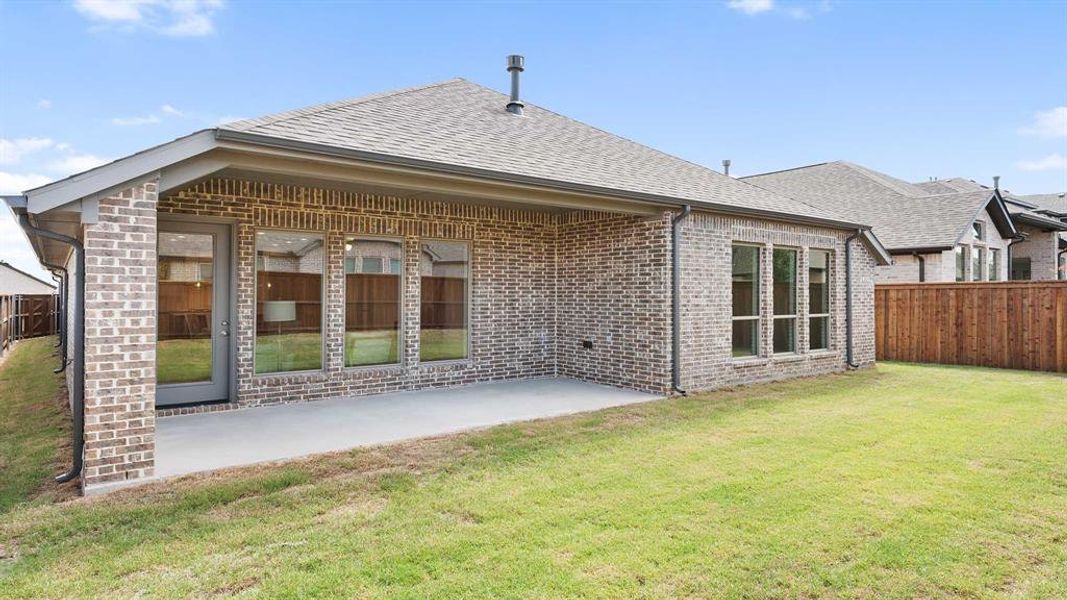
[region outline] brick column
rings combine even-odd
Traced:
[[[151,180],[99,201],[98,222],[85,227],[84,242],[86,252],[85,337],[85,437],[83,487],[86,492],[152,476],[154,471],[156,308],[156,223],[157,181]]]
[[[798,249],[797,272],[797,290],[796,299],[797,303],[796,312],[797,316],[796,339],[796,353],[805,353],[810,350],[809,313],[809,271],[810,249],[806,246]]]
[[[345,313],[346,309],[345,238],[344,233],[339,231],[331,231],[326,234],[324,242],[325,272],[327,279],[323,301],[323,309],[325,313],[325,354],[323,362],[325,369],[329,372],[338,372],[344,369],[345,353]]]
[[[759,355],[765,357],[773,355],[774,310],[773,297],[773,244],[767,243],[762,246],[760,277],[761,340]]]
[[[419,333],[421,322],[421,248],[420,239],[416,237],[405,237],[404,242],[404,251],[402,315],[402,337],[403,341],[401,363],[405,369],[414,369],[419,365],[420,349],[419,342],[420,338]]]

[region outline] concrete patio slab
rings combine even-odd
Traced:
[[[568,379],[550,378],[480,384],[440,389],[341,398],[305,403],[201,414],[164,417],[157,420],[156,445],[156,478],[162,478],[235,466],[287,459],[320,453],[437,435],[511,422],[564,415],[653,400],[659,396]]]

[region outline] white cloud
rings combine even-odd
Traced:
[[[817,13],[829,12],[832,8],[831,0],[781,2],[777,0],[726,0],[727,7],[750,16],[764,14],[774,14],[781,15],[798,20],[809,20]]]
[[[52,108],[53,104],[50,99],[41,99],[35,104],[38,108],[46,110]]]
[[[1059,106],[1047,111],[1038,112],[1034,115],[1033,122],[1028,126],[1020,129],[1020,133],[1042,137],[1053,138],[1067,137],[1067,106]]]
[[[50,182],[53,178],[38,174],[32,173],[23,174],[0,171],[0,194],[9,195],[19,194],[27,190],[35,188]]]
[[[137,22],[143,19],[142,9],[149,2],[142,0],[75,0],[74,5],[76,10],[91,19],[103,21],[118,21]]]
[[[753,15],[770,11],[774,9],[774,0],[728,0],[727,4],[729,8],[742,12],[749,15]]]
[[[174,37],[193,37],[214,34],[214,13],[223,7],[223,0],[75,0],[75,9],[90,20],[125,31],[146,30]]]
[[[165,104],[160,107],[161,112],[168,115],[185,118],[186,113],[177,109],[169,104]]]
[[[153,114],[149,114],[144,116],[122,117],[116,117],[112,119],[112,124],[120,126],[139,126],[160,123],[160,118]]]
[[[41,138],[32,137],[28,138],[6,139],[0,138],[0,164],[13,164],[17,163],[25,156],[44,150],[53,146],[53,140],[46,138]]]
[[[83,172],[105,163],[110,162],[111,159],[101,157],[91,154],[81,154],[73,153],[54,161],[50,162],[47,166],[49,170],[66,175]]]
[[[1059,153],[1054,153],[1039,159],[1030,161],[1026,160],[1016,162],[1016,167],[1022,170],[1029,171],[1067,170],[1067,156]]]

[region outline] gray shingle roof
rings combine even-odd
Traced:
[[[932,194],[921,186],[909,183],[845,161],[839,161],[746,177],[745,181],[788,195],[836,214],[840,219],[871,223],[873,231],[889,250],[953,246],[970,226],[979,210],[988,204],[994,192],[985,188],[974,191]]]
[[[763,189],[527,103],[523,118],[504,111],[508,96],[462,79],[454,79],[435,84],[315,106],[222,125],[221,129],[435,163],[632,193],[652,195],[683,202],[704,202],[735,209],[752,210],[824,220],[836,220],[831,213],[784,195]]]
[[[1051,212],[1061,215],[1067,215],[1067,194],[1062,192],[1050,194],[1022,195],[1018,196],[1023,200],[1037,206],[1039,210]]]

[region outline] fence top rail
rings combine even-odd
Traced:
[[[904,289],[913,288],[930,289],[934,288],[951,289],[1011,288],[1067,288],[1067,280],[1050,280],[1046,281],[1007,281],[985,282],[948,282],[876,283],[876,289]]]

